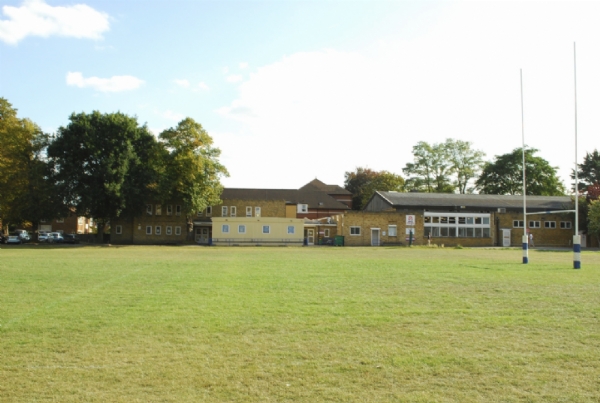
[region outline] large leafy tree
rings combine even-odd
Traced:
[[[162,147],[159,168],[158,166],[159,176],[157,194],[162,201],[175,200],[181,201],[183,212],[188,218],[188,230],[192,230],[192,215],[199,211],[203,211],[206,207],[219,204],[223,187],[220,181],[223,176],[229,176],[226,168],[219,162],[220,150],[213,146],[213,140],[200,124],[188,117],[180,122],[176,127],[165,130],[159,136],[159,140]]]
[[[17,117],[17,111],[5,98],[0,98],[0,218],[5,225],[31,224],[36,229],[40,219],[56,217],[65,213],[61,208],[61,203],[56,200],[53,184],[49,177],[50,170],[45,159],[45,154],[48,138],[37,125],[28,119],[21,119]]]
[[[484,164],[483,158],[486,154],[482,151],[473,149],[471,142],[451,139],[447,139],[443,146],[450,162],[454,180],[454,185],[459,194],[472,193],[474,189],[472,182],[479,174]]]
[[[586,153],[582,164],[578,164],[578,185],[579,191],[584,191],[590,186],[600,182],[600,155],[597,149],[590,153]],[[571,175],[571,179],[575,179],[574,171]]]
[[[454,189],[451,176],[453,172],[453,166],[444,143],[432,145],[423,141],[419,141],[413,148],[413,162],[407,163],[403,171],[408,177],[406,180],[406,189],[428,192],[445,193],[452,193]]]
[[[481,194],[500,194],[517,195],[522,194],[523,178],[522,166],[523,166],[522,148],[518,148],[509,153],[496,156],[493,162],[486,163],[481,174],[475,183]],[[565,188],[557,175],[557,169],[551,166],[547,160],[535,155],[539,150],[531,148],[525,150],[526,186],[526,194],[531,195],[541,195],[552,196],[565,194]]]
[[[404,185],[404,179],[399,175],[385,171],[374,171],[368,168],[358,167],[352,172],[345,172],[345,189],[351,192],[353,196],[352,206],[354,210],[360,210],[364,207],[375,192],[376,191],[403,191]]]
[[[157,147],[155,138],[148,130],[146,126],[140,126],[136,118],[120,113],[111,113],[105,114],[95,111],[89,114],[83,113],[70,115],[68,126],[59,128],[56,136],[48,148],[48,155],[54,169],[54,179],[59,187],[61,198],[65,205],[75,208],[78,215],[94,218],[98,226],[99,238],[103,234],[105,225],[112,219],[136,215],[141,211],[156,179],[152,163]]]

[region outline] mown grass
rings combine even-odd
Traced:
[[[520,265],[520,250],[393,248],[213,248],[191,247],[16,247],[0,249],[0,401],[5,402],[416,402],[599,402],[600,394],[600,253],[583,252],[582,270],[573,270],[571,253],[530,251],[530,265]]]

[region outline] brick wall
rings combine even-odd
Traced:
[[[572,240],[574,233],[574,213],[563,213],[561,214],[542,214],[528,215],[526,224],[528,233],[532,232],[535,246],[556,246],[567,247],[572,245]],[[498,229],[511,229],[511,246],[520,246],[522,242],[522,238],[524,231],[522,227],[518,228],[513,225],[515,221],[523,221],[523,212],[508,212],[506,213],[497,213]],[[530,228],[529,223],[531,221],[539,222],[539,227]],[[562,222],[569,222],[572,228],[560,228]],[[545,222],[555,222],[555,228],[547,228]]]
[[[224,199],[221,205],[212,207],[212,213],[207,216],[207,211],[203,211],[196,216],[200,218],[209,217],[223,217],[223,207],[227,207],[227,217],[231,217],[231,207],[235,207],[235,217],[247,217],[245,208],[250,207],[252,212],[252,217],[256,217],[256,207],[260,207],[261,212],[260,213],[261,217],[279,217],[284,218],[287,216],[286,211],[286,204],[284,200],[251,200],[229,199]]]

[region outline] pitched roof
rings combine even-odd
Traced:
[[[329,194],[334,194],[339,195],[344,194],[351,195],[351,192],[337,185],[328,185],[319,180],[315,178],[315,179],[303,186],[298,190],[304,190],[321,191],[325,192]]]
[[[292,204],[307,204],[309,208],[333,209],[340,210],[349,210],[346,205],[336,200],[323,191],[287,189],[257,189],[235,188],[225,188],[220,199],[255,200],[280,200]]]
[[[398,208],[419,207],[423,208],[432,207],[459,207],[489,209],[503,208],[514,209],[523,209],[523,197],[520,195],[500,195],[478,194],[455,194],[433,193],[411,193],[389,192],[378,191],[376,193],[392,206]],[[527,209],[542,210],[566,210],[574,208],[573,202],[569,196],[526,196]]]

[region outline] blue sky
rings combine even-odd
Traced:
[[[7,98],[23,117],[29,117],[49,133],[66,124],[72,112],[119,111],[135,116],[157,134],[189,115],[204,126],[222,152],[222,160],[232,175],[223,182],[229,187],[296,188],[317,177],[330,184],[343,184],[344,172],[362,166],[399,173],[412,158],[412,147],[417,141],[442,142],[446,137],[470,141],[490,158],[521,146],[521,115],[519,70],[523,69],[526,144],[540,149],[540,155],[557,167],[566,184],[574,160],[574,116],[573,43],[577,41],[578,138],[580,159],[599,145],[600,123],[600,4],[596,2],[496,1],[465,2],[401,1],[62,1],[4,1],[0,13],[0,96]]]

